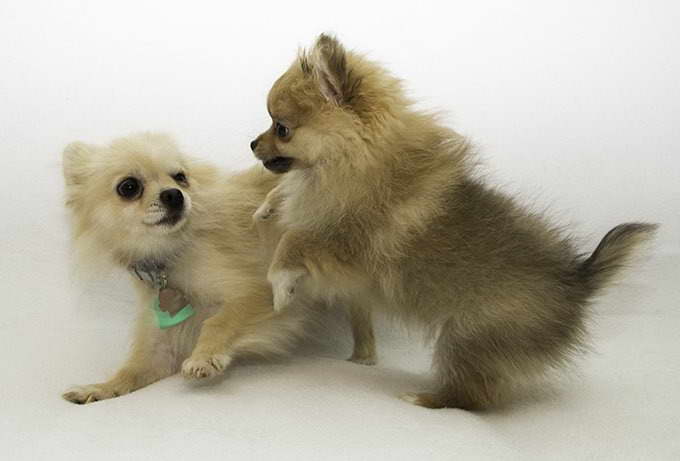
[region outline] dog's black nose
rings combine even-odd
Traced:
[[[182,210],[184,203],[184,198],[182,193],[179,189],[173,188],[171,189],[167,189],[161,192],[160,197],[161,202],[171,210]]]
[[[258,143],[258,139],[254,139],[250,144],[251,149],[253,152],[256,148]]]

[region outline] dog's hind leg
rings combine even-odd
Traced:
[[[419,393],[408,393],[401,396],[402,399],[414,404],[433,409],[449,407],[470,410],[484,410],[494,405],[499,401],[502,381],[500,370],[503,336],[499,336],[472,332],[461,332],[450,319],[443,325],[436,343],[433,361],[434,369],[438,379],[438,384],[435,392]]]

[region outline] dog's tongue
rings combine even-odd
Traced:
[[[160,309],[172,315],[176,314],[176,313],[189,303],[184,297],[180,291],[174,289],[166,288],[159,291],[159,305]]]

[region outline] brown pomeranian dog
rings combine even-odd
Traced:
[[[222,373],[235,357],[252,355],[265,357],[285,353],[306,331],[306,326],[315,314],[303,308],[276,315],[273,309],[271,289],[265,277],[269,261],[251,216],[278,181],[277,177],[260,166],[232,175],[222,174],[214,167],[191,159],[182,154],[172,140],[165,135],[145,133],[117,139],[108,146],[95,146],[77,142],[68,146],[62,154],[68,206],[72,211],[74,239],[83,263],[98,265],[112,264],[130,270],[139,296],[139,312],[131,353],[122,368],[107,382],[72,388],[63,397],[75,403],[88,403],[126,394],[180,371],[186,378],[208,378]],[[363,352],[373,350],[372,334],[367,344],[359,340],[353,358],[370,359]],[[352,324],[361,325],[359,338],[367,338],[364,323],[353,319]]]
[[[271,172],[285,174],[254,217],[275,222],[283,231],[267,276],[273,287],[275,309],[281,310],[308,297],[365,309],[381,309],[404,321],[423,326],[435,339],[434,366],[438,381],[433,392],[404,394],[406,400],[428,408],[484,409],[507,401],[508,390],[526,377],[534,378],[567,362],[583,345],[588,302],[626,265],[635,247],[654,233],[655,225],[638,223],[622,224],[611,230],[588,258],[577,252],[569,238],[539,215],[525,210],[512,199],[474,178],[470,146],[462,136],[439,124],[434,116],[416,110],[405,96],[399,81],[378,65],[344,49],[336,39],[322,34],[309,52],[303,52],[273,86],[266,101],[273,125],[250,144],[255,154]]]

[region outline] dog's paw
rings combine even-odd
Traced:
[[[226,354],[215,354],[213,355],[193,355],[184,361],[182,367],[181,372],[184,377],[190,379],[204,379],[213,377],[223,373],[232,360],[230,356]]]
[[[431,409],[438,409],[446,407],[446,406],[435,394],[431,393],[423,392],[419,393],[413,392],[409,392],[400,395],[399,397],[400,399],[412,404]]]
[[[273,298],[274,310],[278,312],[284,310],[292,304],[296,297],[300,282],[303,277],[307,275],[307,272],[303,270],[280,270],[269,274],[268,278],[271,284],[273,292]]]
[[[102,384],[94,384],[74,387],[65,392],[62,396],[65,400],[78,404],[86,404],[98,401],[117,397],[129,393],[129,390],[120,389],[104,383]]]
[[[268,201],[261,204],[252,216],[253,220],[258,221],[263,221],[267,220],[273,216],[276,210]]]
[[[362,365],[371,366],[376,365],[377,359],[374,354],[356,354],[356,353],[346,360],[354,363]]]

